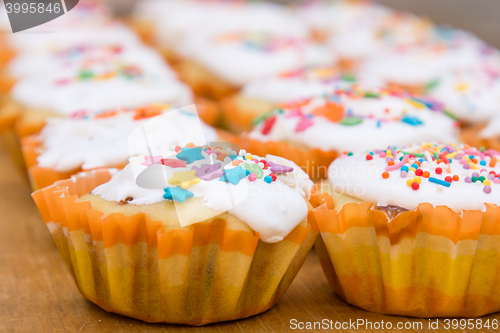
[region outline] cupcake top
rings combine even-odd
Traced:
[[[355,83],[359,86],[374,88],[381,85],[381,82],[374,82],[377,80],[368,80],[368,78],[356,77],[349,75],[342,75],[338,68],[323,66],[313,66],[311,67],[304,67],[254,80],[244,85],[241,91],[242,95],[267,101],[273,103],[279,103],[286,102],[308,98],[325,94],[332,93],[340,88],[350,86]]]
[[[392,9],[367,1],[337,1],[329,3],[319,2],[310,2],[300,7],[299,12],[305,20],[313,29],[328,34],[327,43],[340,58],[362,59],[371,56],[380,50],[389,48],[393,49],[404,46],[413,45],[429,38],[432,33],[433,25],[428,21],[409,13]]]
[[[91,194],[98,195],[104,200],[145,206],[165,201],[174,201],[180,224],[184,226],[203,221],[226,212],[235,216],[259,234],[262,241],[272,243],[281,241],[299,224],[307,217],[308,205],[304,196],[308,196],[312,183],[304,172],[292,162],[281,158],[269,155],[265,158],[250,155],[243,150],[237,152],[231,149],[201,147],[189,144],[185,147],[176,147],[175,151],[170,151],[160,154],[132,157],[128,165],[108,182],[94,189]]]
[[[410,210],[416,209],[420,203],[429,203],[435,206],[447,206],[457,212],[464,210],[482,210],[485,203],[500,204],[500,163],[497,163],[500,158],[500,153],[494,150],[477,149],[463,144],[451,144],[425,143],[409,146],[398,147],[392,146],[385,150],[375,150],[359,153],[343,155],[331,164],[328,172],[330,184],[335,192],[352,196],[367,201],[373,202],[380,206],[395,206]]]
[[[167,150],[168,148],[186,144],[193,141],[193,135],[201,136],[199,142],[215,142],[217,138],[216,130],[205,124],[188,109],[173,111],[168,105],[150,105],[138,108],[107,111],[99,114],[77,113],[71,118],[49,118],[37,139],[40,143],[40,153],[37,160],[39,166],[65,172],[79,168],[87,170],[103,167],[114,167],[126,163],[129,157],[148,153],[148,148],[154,152]],[[141,138],[129,139],[133,131],[147,125],[149,139],[147,145]],[[162,140],[155,140],[160,136]]]
[[[256,29],[276,34],[284,34],[305,38],[308,34],[308,28],[286,7],[267,2],[245,1],[240,0],[234,1],[214,0],[210,1],[196,0],[149,0],[138,3],[135,14],[140,20],[152,22],[154,27],[154,37],[160,45],[177,50],[189,37],[208,31],[212,34],[217,34],[239,30]]]
[[[340,89],[331,94],[287,104],[256,120],[257,125],[248,136],[261,141],[287,141],[310,148],[318,148],[325,151],[333,150],[340,151],[362,151],[374,147],[383,148],[392,142],[400,145],[414,143],[425,138],[429,140],[445,140],[449,142],[457,142],[456,131],[456,122],[444,113],[440,105],[430,100],[385,88],[369,91],[361,90],[354,85],[345,89]]]
[[[71,54],[63,54],[61,64],[65,70],[43,73],[43,75],[35,75],[24,78],[15,84],[12,90],[12,95],[15,100],[28,107],[47,110],[63,115],[68,116],[77,111],[96,112],[112,108],[133,107],[155,103],[164,103],[177,106],[188,105],[192,103],[192,94],[189,88],[178,80],[163,62],[157,53],[146,47],[132,47],[126,51],[121,48],[114,48],[114,44],[101,47],[110,47],[105,56],[94,57],[94,52],[87,52],[75,62],[66,62],[65,58],[72,58]],[[78,47],[76,50],[70,49],[70,52],[80,53]]]
[[[487,62],[499,63],[500,53],[492,48],[472,34],[455,29],[435,28],[436,32],[433,38],[412,46],[381,50],[369,59],[360,67],[359,71],[391,83],[410,86],[427,86],[431,88],[439,80],[451,71]]]
[[[476,65],[451,71],[448,74],[443,76],[429,94],[439,101],[443,103],[444,107],[456,116],[462,121],[468,123],[481,123],[489,120],[499,112],[500,100],[500,59],[497,64],[478,63]]]
[[[323,46],[313,43],[308,39],[287,34],[276,34],[261,30],[238,30],[233,32],[218,34],[201,33],[190,38],[182,46],[180,53],[192,59],[219,77],[236,86],[240,86],[255,79],[303,66],[320,65],[328,65],[333,63],[335,59]]]
[[[167,67],[163,65],[163,60],[160,55],[148,48],[141,46],[137,37],[130,29],[122,25],[113,25],[98,34],[94,32],[85,36],[81,35],[69,41],[48,46],[36,51],[22,52],[9,62],[7,69],[10,76],[16,78],[21,78],[30,75],[41,75],[52,72],[63,73],[78,69],[88,63],[119,58],[126,62],[133,61],[139,61],[141,57],[146,59],[148,66],[158,68],[164,68],[166,72],[171,72]]]

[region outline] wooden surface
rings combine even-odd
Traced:
[[[23,333],[32,332],[183,332],[273,332],[303,331],[291,329],[290,322],[293,318],[300,322],[312,322],[326,319],[341,322],[362,319],[380,323],[390,321],[395,328],[398,323],[422,323],[424,329],[416,330],[390,330],[411,332],[418,331],[436,331],[428,329],[428,320],[377,315],[350,306],[335,296],[324,276],[315,253],[311,253],[293,284],[282,300],[273,308],[266,313],[243,320],[200,327],[193,327],[159,324],[150,324],[107,312],[92,303],[87,301],[80,295],[57,250],[30,196],[30,190],[26,180],[10,160],[6,153],[0,147],[0,321],[0,333],[17,332]],[[500,320],[500,315],[496,314],[482,319],[496,319]],[[348,329],[343,331],[363,332],[367,329],[352,330]],[[443,328],[445,321],[441,320],[439,324]],[[384,330],[368,330],[375,332]]]

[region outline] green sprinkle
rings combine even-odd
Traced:
[[[440,160],[438,159],[440,158],[438,153],[436,152],[435,151],[433,155],[436,160]]]
[[[359,124],[363,121],[363,119],[359,117],[344,117],[340,122],[341,125],[349,126],[353,126]]]
[[[471,179],[472,183],[474,183],[479,179],[476,177],[472,177]]]
[[[440,82],[440,81],[441,80],[438,79],[434,80],[426,84],[425,88],[426,90],[430,90],[436,87]]]
[[[350,152],[346,155],[349,156],[353,156],[353,154],[354,153]]]
[[[451,112],[447,110],[444,110],[445,115],[446,115],[454,120],[458,120],[459,119],[458,116],[457,116]]]
[[[345,74],[341,76],[343,81],[351,82],[355,82],[356,80],[355,76],[349,74]]]
[[[483,145],[481,148],[480,146],[480,151],[483,152],[485,151],[485,147]]]
[[[484,181],[486,178],[483,176],[480,176],[479,179],[481,182],[485,182]]]
[[[364,96],[366,98],[376,98],[380,97],[380,94],[370,92],[366,92]]]
[[[93,77],[94,76],[92,72],[90,71],[81,71],[78,76],[80,80],[81,79],[89,79]]]
[[[274,109],[270,111],[255,118],[252,122],[254,126],[257,125],[276,112],[282,113],[284,111],[281,109]]]
[[[426,156],[422,153],[405,152],[404,152],[405,151],[401,152],[405,155],[414,155],[416,157],[424,157]]]

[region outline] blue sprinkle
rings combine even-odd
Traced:
[[[419,168],[418,164],[414,163],[410,166],[413,168],[418,169]]]
[[[409,170],[410,169],[406,166],[402,166],[401,168],[401,172],[402,171],[408,172]]]
[[[230,160],[235,160],[238,156],[239,155],[231,154],[228,156],[232,159]]]
[[[401,121],[410,125],[415,126],[423,124],[423,123],[419,118],[412,116],[404,116]]]
[[[272,177],[268,175],[264,177],[264,181],[267,183],[271,183],[272,181]]]
[[[485,166],[486,165],[486,161],[480,161],[480,165]]]
[[[172,200],[180,202],[185,202],[186,198],[191,198],[195,195],[193,193],[180,187],[176,186],[177,187],[170,187],[164,188],[165,193],[163,196],[164,199]]]
[[[381,126],[381,121],[379,120],[377,120],[377,128],[380,128]]]
[[[450,187],[451,184],[449,182],[432,177],[429,177],[429,181],[433,183],[435,183],[446,187]]]
[[[246,169],[245,170],[246,176],[249,176],[250,175],[250,171]]]

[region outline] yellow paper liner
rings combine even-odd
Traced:
[[[320,149],[314,148],[307,149],[302,147],[296,146],[288,142],[283,141],[277,142],[272,141],[264,142],[250,138],[244,134],[240,138],[239,144],[242,148],[259,156],[266,156],[266,154],[270,154],[283,157],[293,161],[307,173],[311,179],[315,179],[326,178],[329,165],[341,154],[336,151],[324,151]]]
[[[258,233],[229,229],[224,218],[215,218],[186,227],[175,227],[152,221],[143,213],[128,217],[116,212],[104,218],[103,213],[92,209],[90,202],[78,202],[78,197],[88,193],[97,186],[109,180],[111,176],[107,170],[101,169],[86,173],[85,177],[77,176],[72,180],[65,180],[33,193],[33,197],[54,240],[82,295],[106,310],[150,322],[162,322],[193,325],[199,325],[248,317],[265,311],[278,302],[287,289],[307,256],[318,234],[316,230],[310,227],[297,226],[282,242],[271,244],[260,241]]]
[[[269,112],[274,108],[272,103],[245,97],[239,94],[230,96],[226,97],[220,101],[222,112],[224,125],[233,132],[240,133],[251,130],[253,126],[253,121],[259,116]]]
[[[326,276],[336,293],[346,302],[369,311],[385,314],[420,317],[476,317],[500,311],[500,216],[500,207],[486,203],[486,211],[465,211],[461,215],[444,206],[433,207],[430,203],[423,203],[415,210],[402,213],[390,221],[384,212],[375,209],[371,202],[346,204],[340,211],[333,210],[333,198],[327,198],[323,205],[315,209],[312,216],[321,234],[315,246]]]

